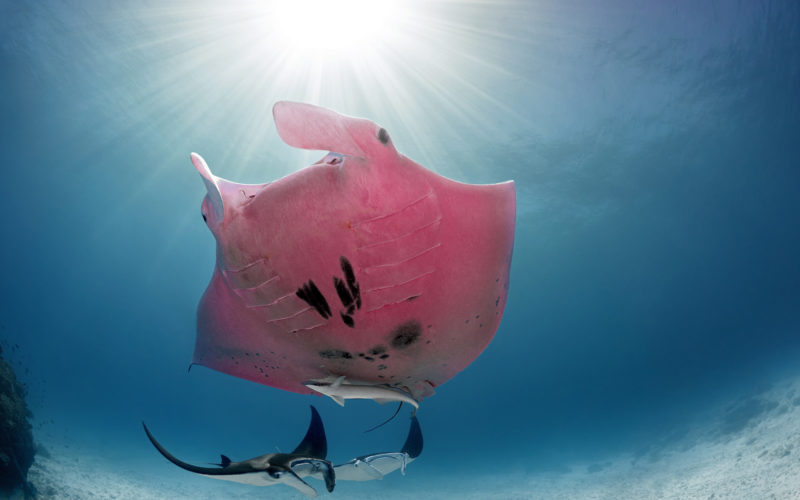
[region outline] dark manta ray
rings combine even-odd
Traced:
[[[387,130],[368,120],[350,117],[308,104],[279,101],[272,110],[279,135],[289,145],[304,149],[330,151],[322,160],[276,181],[257,185],[237,184],[214,175],[199,154],[190,155],[208,190],[202,205],[202,216],[217,242],[216,267],[197,310],[197,335],[193,363],[256,382],[294,392],[309,393],[320,388],[342,405],[347,398],[366,398],[381,401],[420,401],[471,363],[485,349],[498,329],[507,299],[515,222],[515,190],[513,182],[485,185],[464,184],[440,176],[397,152]]]
[[[309,476],[324,480],[328,491],[333,491],[335,484],[335,473],[332,464],[325,459],[327,452],[327,442],[322,421],[316,409],[311,405],[311,419],[307,433],[299,445],[290,453],[275,453],[263,455],[239,462],[234,462],[224,455],[221,456],[221,462],[218,467],[200,467],[181,461],[165,449],[153,436],[143,422],[143,427],[150,441],[163,456],[176,465],[191,472],[214,478],[258,486],[268,486],[276,484],[285,484],[296,489],[308,497],[317,497],[317,491],[301,478]]]
[[[337,480],[352,481],[364,481],[380,479],[399,468],[404,476],[406,466],[421,454],[423,446],[423,439],[421,430],[417,417],[412,417],[408,435],[400,452],[393,452],[375,453],[359,457],[334,467]]]

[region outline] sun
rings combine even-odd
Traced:
[[[520,41],[503,34],[509,21],[518,18],[522,0],[244,0],[231,3],[204,0],[181,5],[151,6],[134,10],[136,22],[123,22],[103,29],[135,33],[129,45],[110,55],[131,54],[131,70],[140,71],[139,61],[158,53],[157,62],[149,65],[141,78],[148,84],[134,88],[136,106],[125,106],[126,114],[146,109],[164,110],[158,113],[140,113],[150,127],[175,120],[185,128],[163,126],[174,132],[176,142],[195,130],[213,130],[212,121],[225,124],[225,150],[236,158],[237,172],[225,172],[232,178],[256,181],[262,177],[246,173],[274,155],[283,154],[284,144],[268,130],[272,125],[272,103],[283,100],[304,102],[375,120],[388,129],[397,143],[416,148],[421,161],[431,163],[463,136],[487,137],[487,119],[503,115],[503,127],[528,126],[526,110],[505,104],[510,97],[496,91],[507,82],[514,82],[514,89],[524,89],[526,82],[515,70],[537,53],[524,47],[508,51]],[[292,162],[273,162],[274,178],[291,172],[295,165],[316,161],[318,152],[294,151]],[[488,130],[504,140],[502,129],[495,127]],[[111,94],[108,99],[115,105],[119,99]]]
[[[398,23],[402,13],[397,3],[390,0],[293,0],[276,3],[273,11],[276,34],[284,46],[296,52],[344,56],[357,56],[361,53],[368,52],[380,44],[389,42],[393,34],[393,26]]]

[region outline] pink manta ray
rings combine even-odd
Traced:
[[[217,263],[210,283],[198,305],[197,336],[193,362],[228,374],[289,391],[309,394],[308,380],[353,380],[358,386],[379,387],[406,392],[419,401],[470,364],[487,346],[498,328],[506,302],[515,226],[515,191],[513,181],[491,185],[468,185],[435,174],[397,152],[386,130],[368,120],[349,117],[309,104],[278,102],[272,110],[280,137],[289,145],[304,149],[332,151],[319,162],[274,182],[257,185],[236,184],[213,175],[202,158],[194,152],[190,158],[204,180],[208,192],[202,204],[202,215],[217,241]]]

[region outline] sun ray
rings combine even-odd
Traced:
[[[146,5],[124,4],[112,9],[73,14],[52,22],[83,30],[78,40],[89,51],[93,67],[107,68],[107,72],[93,71],[92,104],[121,122],[114,129],[134,138],[153,130],[175,145],[192,136],[193,147],[206,152],[218,175],[246,182],[261,182],[291,173],[319,153],[303,153],[286,149],[271,130],[271,106],[276,100],[296,100],[319,104],[349,114],[368,117],[388,127],[395,139],[423,162],[441,157],[450,147],[476,148],[475,136],[487,141],[506,132],[491,124],[500,122],[526,128],[531,115],[509,96],[498,92],[499,83],[514,81],[517,88],[534,87],[526,70],[536,56],[535,38],[519,28],[523,11],[530,17],[530,2],[500,1],[394,0],[385,4],[392,8],[377,13],[368,5],[356,0],[321,4],[305,0],[301,12],[286,6],[292,2],[252,0],[225,5],[210,1]],[[466,172],[461,165],[451,163],[443,173],[459,177]],[[549,29],[547,19],[539,19],[525,30]],[[327,5],[337,4],[342,10],[332,13]]]

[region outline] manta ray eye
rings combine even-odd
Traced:
[[[383,128],[380,128],[380,129],[377,134],[377,137],[382,144],[388,144],[389,140],[389,135],[387,131]]]
[[[269,467],[266,471],[271,477],[275,479],[279,479],[282,477],[283,473],[280,469],[270,468]]]
[[[205,213],[202,213],[202,217],[205,223],[206,221],[207,223],[207,217]]]

